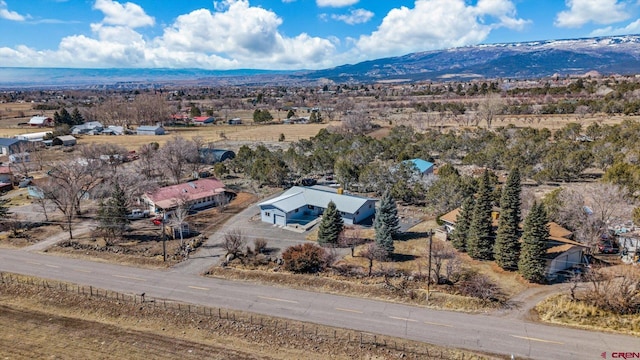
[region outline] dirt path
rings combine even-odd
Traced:
[[[561,284],[546,285],[542,285],[530,288],[517,294],[509,300],[506,307],[498,310],[494,311],[492,315],[502,317],[524,320],[534,320],[531,316],[531,312],[536,305],[548,297],[555,294],[568,291],[571,285],[568,283],[559,283]]]
[[[35,244],[19,249],[22,251],[33,251],[31,252],[43,251],[53,246],[59,242],[69,239],[68,231],[62,231]],[[75,238],[76,237],[83,235],[89,232],[96,225],[92,222],[83,222],[76,225],[72,228],[72,232]]]

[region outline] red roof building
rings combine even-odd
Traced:
[[[223,198],[227,196],[225,185],[220,181],[214,178],[206,178],[192,181],[185,183],[163,187],[158,189],[152,193],[144,194],[143,199],[149,206],[149,210],[153,213],[160,213],[170,211],[184,204],[191,210],[218,205]]]

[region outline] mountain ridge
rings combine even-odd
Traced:
[[[290,71],[242,69],[233,70],[123,68],[103,69],[45,68],[14,68],[0,67],[0,89],[61,87],[110,88],[160,87],[172,84],[178,86],[270,85],[305,85],[323,83],[369,83],[383,81],[464,81],[476,78],[510,78],[521,79],[584,74],[594,70],[604,75],[617,74],[627,75],[640,73],[640,35],[621,35],[616,36],[490,44],[486,44],[412,53],[400,56],[369,60],[354,64],[346,64],[322,70],[300,70]]]

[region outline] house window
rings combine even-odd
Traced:
[[[298,213],[299,211],[299,209],[295,209],[295,213]]]
[[[372,206],[370,203],[368,207],[371,208]]]
[[[270,216],[270,212],[265,212],[265,216],[269,217]]]
[[[359,211],[356,211],[355,215],[359,215]]]
[[[314,206],[310,205],[308,205],[307,208],[311,210],[315,209],[314,208]]]

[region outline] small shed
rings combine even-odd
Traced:
[[[77,141],[76,138],[70,135],[62,135],[64,136],[59,136],[54,138],[52,142],[52,145],[56,146],[57,145],[68,146],[72,146],[76,145]]]
[[[242,124],[242,120],[239,118],[232,118],[234,119],[229,119],[228,122],[229,125],[238,125]]]
[[[226,160],[235,158],[236,154],[233,151],[224,149],[203,148],[199,149],[200,157],[202,162],[208,164],[213,164],[218,162],[222,162]]]
[[[137,135],[164,135],[165,133],[165,129],[160,125],[157,125],[153,126],[139,126],[136,130]]]
[[[29,120],[28,124],[31,126],[43,127],[48,126],[52,126],[54,125],[54,121],[52,118],[44,116],[34,116]]]

